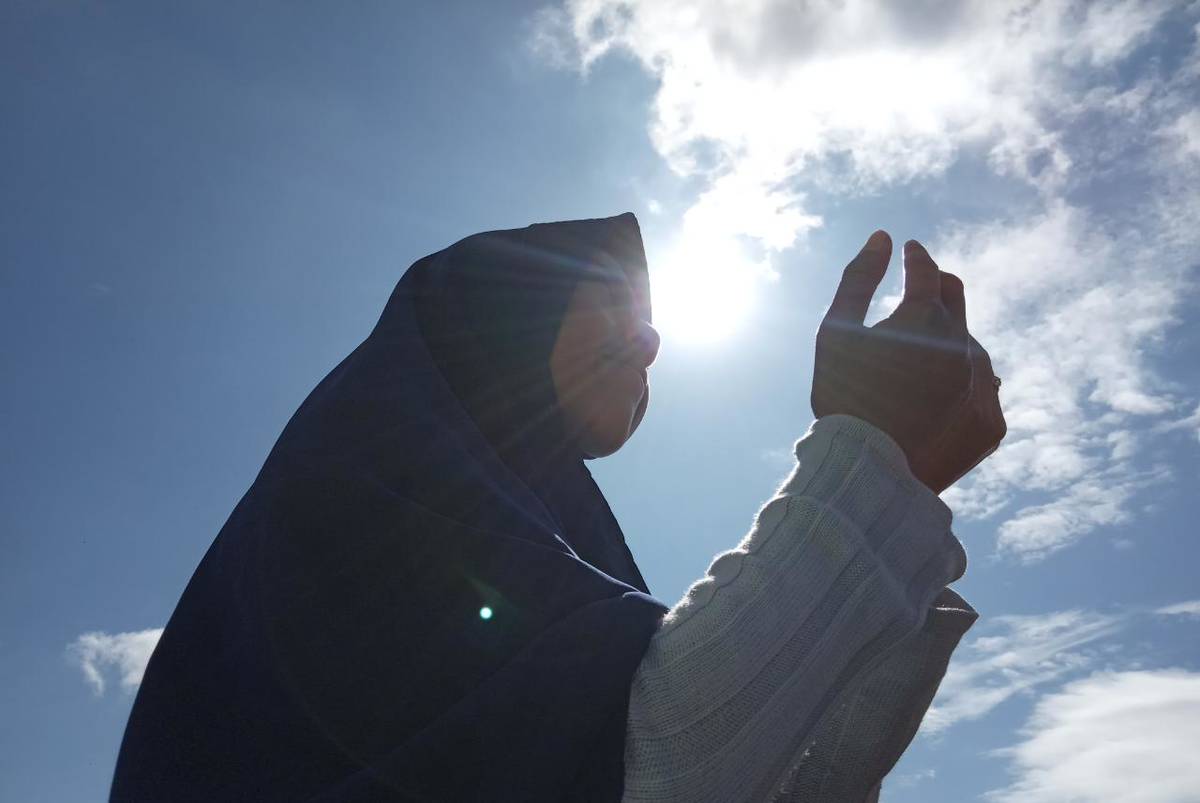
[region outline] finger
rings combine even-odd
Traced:
[[[978,371],[982,372],[983,378],[991,386],[993,377],[990,355],[974,335],[969,335],[969,347],[971,358],[977,367]]]
[[[1007,433],[1007,425],[1003,413],[994,379],[994,369],[989,355],[982,345],[971,335],[969,342],[973,360],[973,369],[976,381],[975,393],[982,417],[981,424],[985,427],[984,436],[988,442],[998,446]]]
[[[943,304],[949,312],[952,322],[957,330],[964,333],[967,331],[964,283],[956,275],[942,271],[939,278],[941,298]]]
[[[923,246],[915,240],[910,240],[905,244],[903,261],[904,265],[904,286],[902,303],[917,301],[922,302],[940,300],[940,281],[938,267]]]
[[[888,234],[881,229],[872,234],[857,256],[847,265],[830,307],[825,317],[826,321],[835,321],[862,325],[874,293],[885,274],[891,253],[891,240]]]

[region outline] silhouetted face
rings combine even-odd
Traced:
[[[590,457],[602,457],[613,453],[623,445],[640,423],[648,401],[647,369],[657,355],[660,339],[656,330],[636,313],[629,285],[624,282],[606,282],[590,280],[578,283],[565,312],[550,359],[550,368],[559,404],[568,429],[576,435],[581,449]]]

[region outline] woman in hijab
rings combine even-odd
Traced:
[[[476,234],[415,263],[400,280],[374,330],[304,401],[195,572],[147,666],[118,757],[111,800],[385,801],[870,800],[912,736],[974,611],[946,586],[965,571],[965,556],[937,494],[995,448],[1004,432],[987,355],[967,333],[961,284],[912,243],[905,251],[905,299],[892,317],[868,329],[861,322],[890,257],[890,240],[879,231],[850,265],[818,336],[813,405],[818,418],[796,445],[797,464],[736,548],[721,554],[672,609],[652,597],[585,462],[619,449],[647,411],[646,370],[657,353],[643,247],[635,218],[630,214]]]

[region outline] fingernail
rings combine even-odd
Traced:
[[[874,252],[887,252],[890,239],[887,233],[882,230],[876,230],[868,239],[862,250]]]
[[[917,241],[914,239],[906,242],[904,248],[906,252],[922,250],[923,246]]]

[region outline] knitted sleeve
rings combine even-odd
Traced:
[[[760,511],[739,547],[720,554],[664,618],[632,680],[625,753],[625,801],[874,801],[880,782],[913,737],[958,641],[977,614],[947,586],[965,572],[966,553],[950,529],[951,511],[912,475],[902,450],[888,435],[860,419],[836,414],[818,419],[796,445],[797,467]]]

